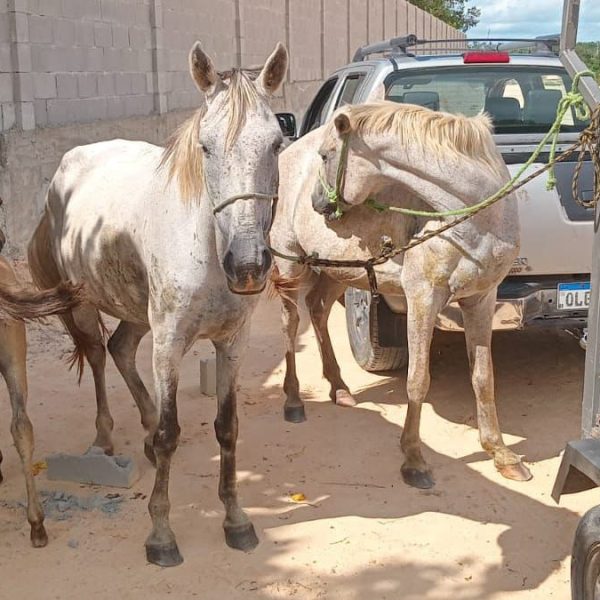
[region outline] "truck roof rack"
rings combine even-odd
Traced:
[[[556,34],[540,36],[533,38],[489,38],[442,39],[436,40],[418,39],[414,33],[405,36],[397,37],[367,45],[357,49],[353,58],[353,62],[360,62],[366,60],[370,55],[380,53],[400,54],[406,56],[414,56],[407,52],[408,49],[424,45],[435,45],[435,52],[445,51],[457,53],[457,44],[464,45],[464,50],[468,50],[471,43],[486,43],[490,50],[500,51],[533,49],[536,53],[558,55],[557,47],[560,42],[560,35]],[[437,46],[444,43],[453,45],[445,48]]]

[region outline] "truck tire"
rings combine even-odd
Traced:
[[[600,506],[596,506],[588,511],[581,519],[576,531],[573,547],[571,565],[571,594],[572,600],[594,600],[600,596]]]
[[[365,370],[371,372],[379,372],[400,369],[408,363],[408,352],[406,336],[406,316],[392,312],[382,297],[377,303],[373,303],[370,292],[353,288],[347,288],[345,295],[345,306],[347,330],[350,344],[355,360]]]

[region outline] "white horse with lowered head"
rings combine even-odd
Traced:
[[[146,454],[156,465],[156,478],[149,505],[153,526],[145,545],[148,561],[163,566],[177,565],[182,561],[169,521],[168,483],[171,459],[179,439],[176,397],[180,360],[198,338],[209,338],[216,348],[218,410],[214,426],[221,449],[219,495],[226,509],[224,525],[226,540],[231,547],[247,550],[259,543],[251,523],[238,503],[235,464],[237,432],[236,389],[240,361],[246,349],[251,315],[267,280],[271,262],[265,239],[272,219],[272,201],[277,194],[278,156],[283,140],[279,125],[266,100],[283,82],[288,62],[287,50],[279,43],[254,82],[244,70],[234,69],[222,78],[197,42],[190,52],[190,74],[206,98],[206,104],[178,130],[165,149],[142,142],[115,140],[75,148],[65,155],[49,187],[45,212],[29,246],[29,260],[36,282],[47,287],[66,280],[85,284],[87,301],[62,318],[76,345],[75,361],[89,360],[93,373],[97,397],[96,444],[112,454],[112,420],[107,403],[105,379],[105,349],[99,310],[121,320],[107,347],[140,409],[142,424],[147,431]],[[151,331],[156,408],[136,369],[135,356],[141,338]]]
[[[379,253],[384,235],[399,247],[428,230],[440,227],[445,222],[425,216],[415,217],[392,212],[377,213],[364,203],[371,198],[392,205],[428,212],[464,209],[489,197],[509,180],[509,173],[492,139],[490,121],[484,114],[473,118],[436,112],[418,106],[381,102],[340,108],[331,123],[309,133],[281,155],[278,211],[270,234],[273,248],[287,255],[317,253],[320,258],[365,260]],[[400,443],[406,458],[401,471],[407,484],[426,489],[435,483],[422,453],[419,430],[421,407],[430,385],[429,362],[431,340],[437,315],[451,301],[458,301],[462,310],[482,447],[493,457],[496,467],[507,478],[525,480],[532,477],[517,455],[504,444],[498,422],[495,405],[491,342],[497,287],[509,271],[519,249],[519,229],[516,199],[513,194],[446,232],[375,268],[380,293],[393,296],[406,311],[409,358],[407,384],[408,412]],[[273,281],[282,298],[284,331],[287,335],[284,416],[293,423],[305,420],[295,362],[295,340],[298,324],[298,289],[308,288],[306,300],[321,352],[324,376],[331,384],[331,399],[345,405],[354,404],[335,357],[326,324],[332,306],[348,286],[371,289],[364,269],[323,267],[318,274],[300,264],[277,257]],[[339,207],[344,211],[341,219],[330,219]]]

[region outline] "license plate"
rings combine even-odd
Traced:
[[[557,306],[558,310],[567,310],[571,311],[578,310],[583,310],[589,308],[591,292],[590,282],[578,282],[576,283],[564,283],[558,284],[557,293]]]

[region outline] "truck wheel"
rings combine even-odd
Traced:
[[[406,316],[392,312],[382,297],[377,303],[373,303],[370,292],[353,288],[347,288],[345,295],[345,306],[347,329],[351,348],[355,359],[362,368],[370,372],[378,372],[399,369],[405,366],[408,361],[408,352],[406,336]]]
[[[600,506],[596,506],[588,511],[581,519],[577,528],[573,546],[571,566],[571,588],[572,600],[594,600],[600,596]]]

